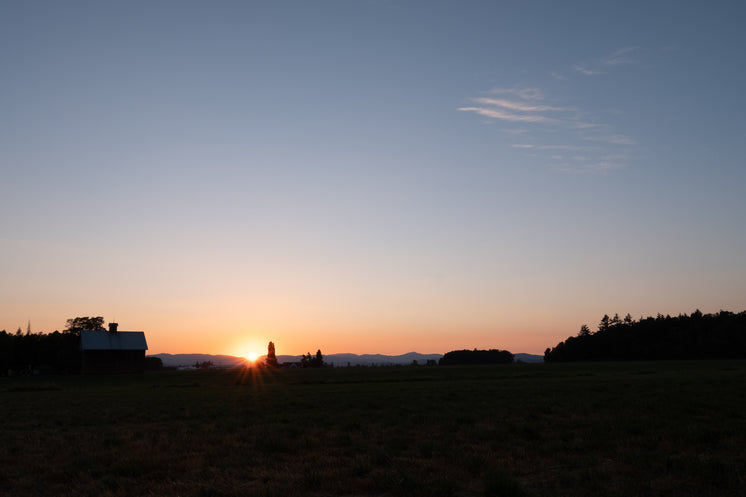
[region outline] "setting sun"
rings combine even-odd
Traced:
[[[259,354],[253,352],[249,352],[246,357],[250,362],[254,362],[258,359],[259,355]]]

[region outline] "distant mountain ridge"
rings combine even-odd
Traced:
[[[514,362],[536,363],[540,363],[544,362],[544,355],[540,355],[523,353],[515,353],[514,356]]]
[[[438,361],[443,355],[439,354],[423,354],[414,352],[398,355],[370,354],[359,354],[345,353],[324,355],[324,362],[337,367],[352,366],[362,366],[409,365],[415,361],[421,365],[426,365],[428,360]],[[176,367],[180,366],[189,367],[202,362],[210,361],[215,367],[227,367],[243,365],[246,360],[240,357],[225,355],[197,354],[175,354],[161,353],[147,356],[160,358],[164,366],[171,367]],[[519,353],[514,355],[514,360],[524,362],[543,362],[543,356],[530,354]],[[278,363],[284,363],[301,362],[302,355],[277,355]]]
[[[222,367],[226,367],[242,365],[247,361],[244,358],[226,355],[196,354],[176,354],[160,353],[158,354],[148,355],[148,357],[157,357],[161,359],[164,366],[168,367],[189,366],[194,366],[197,362],[201,362],[211,361],[214,366]]]
[[[324,356],[324,363],[340,367],[349,365],[354,366],[358,365],[363,366],[382,365],[403,365],[412,364],[414,360],[419,364],[425,365],[429,359],[437,361],[442,357],[442,354],[422,354],[414,352],[394,356],[379,354],[365,354],[361,355],[349,353],[330,354]],[[302,356],[278,356],[278,362],[299,362]]]

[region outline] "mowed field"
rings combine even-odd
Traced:
[[[296,495],[391,496],[742,496],[746,495],[746,361],[702,361],[364,368],[341,368],[271,371],[261,370],[165,371],[137,375],[0,378],[0,495],[163,496],[291,496]]]

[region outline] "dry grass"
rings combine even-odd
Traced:
[[[162,372],[135,376],[0,379],[0,481],[8,482],[0,488],[2,495],[159,496],[329,495],[580,496],[688,495],[743,496],[746,485],[746,416],[746,362],[709,362],[508,365],[488,367],[350,368],[286,371],[252,375],[237,371]]]

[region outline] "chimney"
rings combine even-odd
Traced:
[[[109,333],[116,333],[117,331],[118,323],[112,323],[114,322],[110,323],[109,324]]]

